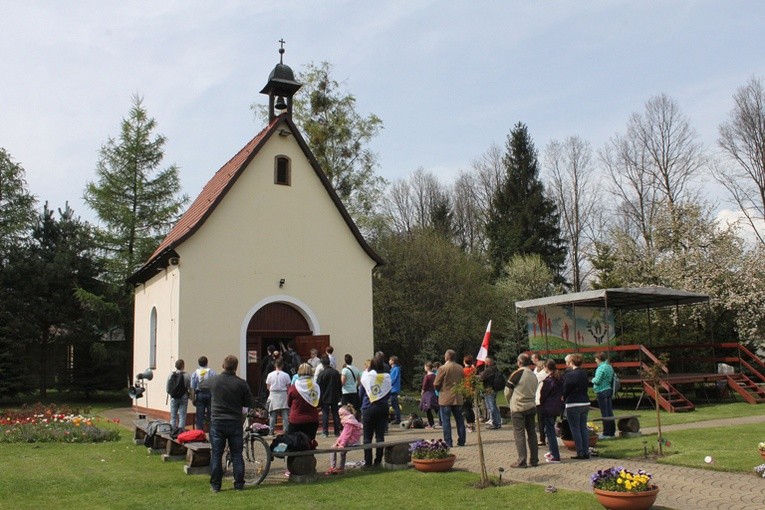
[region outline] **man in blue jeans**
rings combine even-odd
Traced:
[[[501,428],[501,416],[496,401],[497,390],[495,388],[495,383],[498,379],[504,388],[505,380],[503,375],[497,371],[493,358],[487,356],[484,361],[485,363],[485,368],[478,376],[483,383],[484,389],[484,398],[487,410],[488,418],[486,424],[488,429],[497,429]]]
[[[212,492],[219,492],[221,488],[223,470],[222,465],[223,453],[227,442],[230,451],[233,468],[234,484],[234,490],[244,490],[243,429],[243,414],[252,404],[252,396],[247,382],[236,375],[238,360],[235,356],[229,355],[223,360],[223,371],[220,375],[204,380],[199,387],[203,390],[209,390],[212,398],[211,423],[210,435],[212,448],[210,466],[211,470],[210,483]]]
[[[434,383],[434,388],[439,391],[438,402],[444,440],[451,448],[453,446],[451,428],[451,415],[454,414],[457,428],[458,438],[457,446],[464,446],[466,442],[466,430],[462,410],[463,396],[455,391],[462,383],[464,375],[462,366],[454,361],[457,353],[449,348],[444,355],[445,362],[438,370]]]
[[[211,396],[209,391],[202,390],[198,387],[203,381],[216,375],[216,372],[208,367],[208,360],[206,356],[201,356],[198,360],[199,366],[191,376],[191,386],[192,402],[196,408],[195,419],[195,429],[200,430],[204,430],[204,421],[211,422]]]

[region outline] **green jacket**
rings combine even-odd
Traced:
[[[613,378],[614,372],[609,362],[604,360],[597,368],[595,372],[595,375],[592,380],[595,392],[598,393],[608,390],[612,390],[613,384]]]

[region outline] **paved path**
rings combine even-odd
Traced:
[[[500,430],[482,430],[482,435],[486,465],[490,476],[497,476],[499,467],[504,468],[503,480],[549,485],[562,489],[591,492],[590,475],[599,469],[605,469],[617,464],[632,470],[643,468],[652,473],[655,481],[661,489],[654,509],[699,510],[707,509],[734,510],[765,510],[765,481],[748,474],[723,472],[667,465],[644,461],[622,461],[596,457],[586,461],[568,460],[571,453],[561,446],[562,463],[553,465],[542,462],[538,467],[525,469],[513,469],[509,467],[515,459],[515,449],[511,427],[505,424]],[[455,468],[479,473],[477,433],[469,433],[466,447],[452,449],[458,455]],[[664,431],[695,428],[704,428],[753,423],[765,423],[765,416],[753,416],[667,426],[663,427]],[[407,430],[392,426],[388,437],[399,439],[407,437],[428,439],[441,437],[440,429],[425,430],[421,429]],[[130,408],[110,410],[103,415],[108,418],[120,418],[121,423],[132,430],[132,421],[136,415]],[[334,438],[319,438],[320,447],[328,447],[334,442]],[[326,459],[319,459],[318,469],[326,469]],[[656,433],[655,428],[642,429],[645,434]],[[275,478],[280,474],[278,465],[273,469]]]

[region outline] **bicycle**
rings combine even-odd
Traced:
[[[246,413],[243,425],[243,434],[244,438],[243,453],[245,472],[245,485],[258,485],[265,479],[269,472],[272,459],[270,447],[259,431],[264,429],[257,427],[268,421],[268,412],[260,399],[255,399],[253,407]],[[227,444],[225,451],[225,472],[232,466],[232,461],[229,449]]]

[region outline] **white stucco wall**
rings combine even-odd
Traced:
[[[180,266],[167,277],[156,278],[136,294],[136,308],[148,323],[152,299],[175,313],[162,318],[175,321],[164,325],[174,346],[165,346],[158,354],[158,375],[162,385],[161,409],[170,409],[164,402],[164,382],[176,358],[183,358],[189,371],[195,369],[198,356],[206,355],[217,370],[226,354],[236,354],[240,360],[240,376],[245,374],[246,327],[256,310],[271,302],[286,302],[301,310],[316,334],[328,334],[340,363],[345,352],[352,354],[357,367],[373,354],[372,273],[374,262],[357,242],[293,137],[272,136],[199,230],[176,249],[180,256]],[[274,159],[278,154],[291,158],[291,186],[274,185]],[[140,324],[136,313],[136,360],[148,360],[148,350],[138,346],[138,331],[148,331],[148,325]],[[285,287],[279,288],[279,279],[285,279]],[[155,408],[156,402],[152,397],[150,407]],[[169,304],[177,300],[177,310]]]
[[[174,364],[178,357],[179,281],[180,272],[178,266],[171,266],[167,270],[163,270],[145,284],[137,287],[135,291],[134,340],[134,375],[142,372],[147,368],[153,368],[154,379],[145,383],[147,390],[138,402],[139,406],[155,409],[170,408],[165,405],[166,389],[165,382],[174,368]],[[156,363],[153,367],[150,362],[151,311],[154,306],[157,311],[157,342]]]

